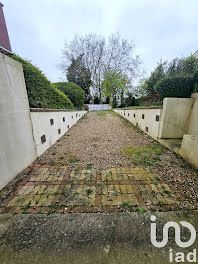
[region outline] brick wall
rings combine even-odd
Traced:
[[[11,47],[8,33],[5,19],[3,10],[3,6],[0,2],[0,46],[4,48],[9,51],[12,51]]]

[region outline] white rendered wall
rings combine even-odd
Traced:
[[[159,108],[136,108],[127,110],[119,109],[114,109],[114,111],[122,116],[128,120],[134,125],[138,127],[146,133],[148,134],[155,139],[157,139],[158,135],[159,125],[159,121],[162,109],[158,107]]]
[[[31,117],[33,126],[33,130],[34,138],[36,143],[36,147],[38,155],[39,156],[42,154],[51,146],[80,119],[86,112],[87,111],[71,111],[67,110],[63,111],[57,110],[53,110],[49,111],[36,109],[31,109]],[[41,138],[43,136],[45,136],[46,141],[42,143]]]
[[[10,58],[0,53],[0,136],[0,189],[1,189],[18,174],[31,164],[36,159],[37,155],[33,139],[32,126],[30,118],[29,107],[22,67],[21,64]]]

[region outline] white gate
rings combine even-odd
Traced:
[[[110,110],[109,105],[110,104],[87,104],[88,108],[89,106],[89,111],[97,111]]]

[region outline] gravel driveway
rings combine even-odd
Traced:
[[[80,166],[87,166],[87,164],[91,164],[95,169],[106,169],[131,165],[129,157],[123,153],[123,149],[127,146],[137,146],[147,144],[154,141],[145,135],[141,135],[129,125],[112,112],[90,112],[75,125],[53,146],[40,158],[39,163],[43,164],[60,165],[71,165],[71,163],[77,164]]]
[[[135,210],[140,206],[148,210],[157,210],[164,211],[186,209],[198,209],[198,171],[188,163],[171,151],[166,149],[146,134],[137,129],[129,122],[115,113],[110,111],[105,111],[101,112],[89,112],[37,160],[31,173],[23,174],[19,181],[14,180],[2,191],[1,195],[2,205],[0,211],[5,212],[11,209],[9,212],[26,212],[32,209],[32,213],[36,213],[41,212],[41,207],[51,213],[66,206],[67,211],[86,212],[108,211],[120,209]],[[52,208],[55,203],[56,209]]]

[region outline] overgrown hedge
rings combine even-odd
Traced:
[[[161,99],[165,98],[166,97],[176,97],[181,98],[190,97],[190,96],[194,89],[196,82],[196,78],[195,76],[187,75],[185,76],[180,76],[168,77],[164,78],[158,82],[157,83],[155,87],[155,88]]]
[[[31,64],[29,61],[25,60],[20,57],[16,55],[11,55],[12,58],[21,63],[22,63],[24,75],[27,91],[29,102],[30,107],[35,108],[41,108],[62,109],[73,109],[74,107],[72,103],[66,95],[59,90],[52,86],[52,85],[39,69]]]
[[[74,106],[78,108],[82,108],[82,107],[84,103],[85,98],[85,94],[82,88],[78,85],[72,82],[57,82],[59,83],[54,83],[53,85],[65,94],[66,94],[71,101],[74,105]]]

